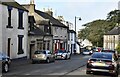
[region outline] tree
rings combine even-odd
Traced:
[[[103,45],[103,35],[112,29],[116,26],[116,22],[117,23],[119,24],[120,20],[120,11],[118,10],[114,10],[110,12],[109,12],[107,16],[106,20],[99,20],[101,19],[93,21],[85,24],[81,26],[85,26],[85,28],[79,31],[78,32],[78,38],[81,39],[87,39],[92,42],[92,43],[94,46],[98,46],[102,47]]]
[[[116,49],[120,55],[120,41],[119,43],[116,48]]]

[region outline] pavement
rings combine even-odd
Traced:
[[[11,67],[23,65],[31,63],[31,59],[29,59],[25,57],[25,58],[13,59],[11,61]]]

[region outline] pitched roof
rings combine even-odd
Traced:
[[[106,35],[119,35],[120,33],[120,26],[118,27],[114,27],[112,30],[105,34]]]
[[[35,26],[34,25],[34,29],[31,31],[30,31],[28,35],[33,35],[46,36],[54,36],[52,34],[48,34],[44,32],[44,31],[39,28]]]
[[[37,10],[34,11],[41,16],[46,19],[49,19],[53,26],[58,26],[68,28],[67,26],[66,26],[58,20],[53,17],[50,15],[44,12]]]
[[[13,2],[9,2],[5,1],[7,2],[2,2],[3,5],[11,6],[15,8],[21,9],[25,11],[29,11],[27,10],[18,3],[14,1]]]

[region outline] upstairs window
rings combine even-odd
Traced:
[[[11,25],[11,15],[12,7],[10,6],[8,6],[8,23],[7,28],[13,28]]]
[[[44,32],[48,34],[51,34],[51,27],[46,25],[44,27]]]
[[[22,47],[23,43],[23,37],[25,36],[21,35],[18,35],[18,54],[23,54],[24,52]]]
[[[19,9],[18,12],[18,29],[24,29],[23,24],[23,15],[24,11]]]

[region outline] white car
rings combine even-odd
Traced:
[[[68,52],[65,50],[58,50],[55,54],[55,58],[58,59],[70,59],[71,55],[70,57],[70,52],[68,50]]]
[[[90,55],[94,52],[91,50],[84,50],[82,54],[85,55]]]

